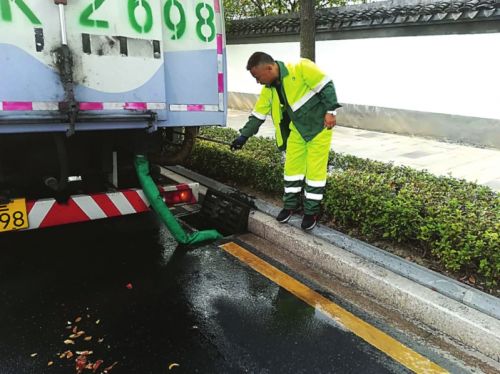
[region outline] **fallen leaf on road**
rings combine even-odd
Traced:
[[[114,362],[114,363],[103,370],[103,373],[107,374],[110,371],[114,368],[114,366],[118,364],[118,362]]]
[[[59,356],[62,360],[63,358],[70,359],[72,356],[73,358],[73,353],[69,350],[68,350],[64,352]]]
[[[89,341],[92,340],[92,336],[88,336],[84,338],[85,341]]]
[[[180,365],[177,363],[171,363],[168,368],[170,370],[171,370],[175,367],[179,367]]]
[[[73,340],[69,339],[68,339],[64,341],[64,344],[68,345],[71,344],[75,344],[75,342]]]
[[[53,361],[49,361],[47,365],[48,366],[54,365],[53,364],[54,362]]]
[[[69,351],[66,351],[60,354],[58,353],[60,359],[67,358],[67,356],[68,352],[72,352],[68,350]]]
[[[81,356],[88,356],[93,354],[93,351],[89,351],[88,350],[84,351],[77,351],[76,353]]]
[[[93,373],[94,372],[98,371],[97,370],[104,361],[102,360],[97,360],[92,366]]]
[[[70,339],[74,339],[78,338],[86,333],[82,330],[70,335],[69,337]]]
[[[82,317],[78,317],[75,319],[75,323],[77,323],[81,321],[82,319]]]
[[[75,362],[76,368],[75,366],[76,371],[78,374],[82,373],[85,368],[87,363],[87,359],[86,356],[81,355],[76,358]]]

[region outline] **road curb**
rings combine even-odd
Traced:
[[[324,271],[361,290],[378,301],[398,310],[406,317],[417,320],[455,339],[461,343],[480,352],[496,361],[500,362],[500,320],[496,319],[386,269],[346,250],[340,248],[322,239],[304,232],[291,225],[278,223],[273,217],[259,211],[252,211],[249,217],[249,231],[287,250],[306,261],[311,265]]]
[[[500,320],[500,299],[444,275],[436,272],[357,239],[325,226],[317,225],[311,234],[352,253],[419,284],[475,309],[495,319]],[[254,203],[258,210],[275,218],[281,209],[260,199],[255,199]],[[292,218],[289,223],[297,228],[300,228],[300,219]]]

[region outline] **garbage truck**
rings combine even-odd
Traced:
[[[149,204],[138,184],[134,169],[134,155],[141,154],[158,165],[177,164],[189,155],[200,126],[226,126],[227,96],[224,23],[222,0],[0,0],[0,232],[33,229],[149,211]],[[196,184],[166,184],[157,186],[169,204],[196,202]]]

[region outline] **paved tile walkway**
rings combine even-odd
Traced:
[[[500,150],[479,148],[471,146],[443,142],[417,137],[398,135],[337,126],[334,130],[334,137],[332,143],[332,147],[335,151],[360,157],[412,167],[421,170],[426,170],[436,175],[445,175],[467,180],[488,186],[494,190],[500,192]],[[228,127],[238,130],[244,125],[250,113],[231,109],[228,114]],[[274,128],[269,118],[262,126],[258,134],[261,136],[274,137]]]

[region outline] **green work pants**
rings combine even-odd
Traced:
[[[301,197],[302,189],[304,189],[304,214],[314,215],[319,213],[324,190],[326,183],[328,159],[332,136],[332,130],[325,129],[308,142],[304,140],[293,124],[290,124],[290,134],[288,138],[284,171],[284,181],[285,189],[283,199],[285,209],[295,209],[299,208]]]

